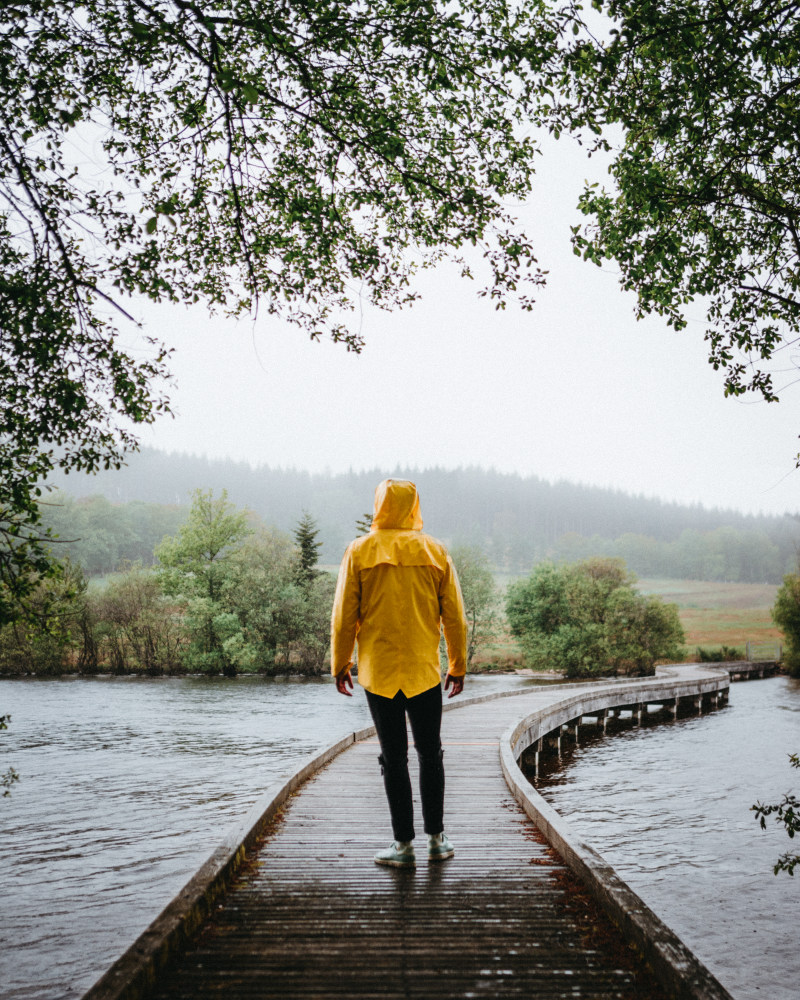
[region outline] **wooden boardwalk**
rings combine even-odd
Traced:
[[[327,765],[296,792],[273,823],[254,858],[250,858],[191,948],[163,974],[152,996],[166,1000],[217,998],[303,998],[309,1000],[380,998],[514,998],[607,1000],[659,995],[611,924],[583,897],[571,875],[512,798],[501,771],[498,749],[499,736],[517,719],[553,701],[553,688],[540,688],[526,694],[467,706],[445,714],[446,828],[457,849],[453,860],[428,865],[420,819],[417,828],[418,866],[415,872],[381,868],[372,863],[372,853],[392,840],[374,739],[358,742]],[[413,748],[410,757],[416,784]]]

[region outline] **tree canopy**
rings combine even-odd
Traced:
[[[507,590],[506,612],[511,631],[520,641],[528,665],[534,669],[563,671],[569,677],[652,673],[656,659],[679,659],[684,635],[675,604],[664,604],[659,598],[643,596],[634,589],[635,577],[629,573],[621,560],[596,558],[561,566],[543,563],[535,567],[529,578],[513,583]]]
[[[122,348],[119,325],[131,322],[130,298],[199,303],[233,314],[261,309],[284,317],[317,338],[325,332],[357,351],[362,339],[347,317],[360,300],[388,309],[414,300],[414,271],[457,254],[468,242],[481,248],[490,275],[483,291],[501,305],[514,294],[529,308],[530,290],[542,281],[528,238],[518,230],[505,203],[529,193],[535,150],[529,134],[549,31],[544,0],[511,7],[503,0],[379,0],[366,4],[353,0],[212,0],[11,0],[0,14],[0,424],[0,519],[9,545],[8,579],[21,578],[35,552],[38,484],[54,466],[91,470],[117,464],[136,441],[132,428],[170,410],[163,388],[169,349],[153,341],[149,356]]]
[[[474,245],[487,265],[479,289],[500,307],[514,297],[527,309],[544,276],[510,206],[531,191],[538,127],[587,135],[611,156],[611,189],[587,188],[579,204],[591,221],[574,232],[575,251],[592,261],[616,260],[624,287],[637,293],[639,314],[659,312],[677,329],[688,325],[696,301],[705,308],[709,361],[724,372],[726,392],[777,397],[778,352],[797,339],[800,323],[798,253],[800,3],[783,0],[592,0],[593,12],[572,0],[458,0],[209,0],[9,0],[0,13],[0,531],[0,615],[8,615],[51,564],[37,527],[40,483],[55,468],[94,470],[119,464],[136,443],[135,428],[167,412],[168,347],[151,339],[148,351],[126,347],[120,334],[132,324],[137,300],[205,305],[232,315],[261,309],[295,323],[315,339],[326,333],[353,351],[363,346],[352,309],[363,300],[387,310],[414,301],[417,270],[451,258],[471,277],[462,247]]]
[[[603,17],[587,17],[578,5],[572,9],[573,37],[556,59],[555,75],[560,99],[554,112],[555,128],[593,132],[595,146],[611,152],[611,188],[588,185],[579,203],[590,224],[574,229],[574,249],[590,261],[614,260],[620,268],[622,286],[637,293],[637,315],[656,312],[678,330],[699,317],[695,302],[705,309],[710,364],[724,371],[726,394],[739,395],[749,390],[773,401],[783,384],[797,379],[797,364],[791,360],[769,363],[800,334],[800,67],[800,3],[787,0],[591,0]]]
[[[792,676],[800,677],[800,573],[785,575],[783,584],[777,593],[775,604],[772,609],[772,618],[776,625],[783,631],[784,641],[783,664]]]

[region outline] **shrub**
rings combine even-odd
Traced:
[[[514,584],[508,590],[506,611],[511,631],[519,640],[528,665],[534,669],[562,670],[570,677],[628,674],[645,675],[653,672],[656,659],[677,659],[684,636],[675,605],[663,603],[660,599],[641,595],[634,588],[635,578],[620,559],[592,559],[562,566],[546,563],[535,568],[528,579]]]
[[[783,630],[785,641],[783,656],[783,663],[790,675],[796,677],[800,677],[800,574],[790,574],[785,577],[783,584],[776,596],[776,601],[772,611],[772,618],[776,625]]]
[[[98,658],[107,659],[114,673],[143,672],[152,675],[176,672],[180,667],[180,652],[184,642],[183,631],[174,611],[173,605],[163,595],[158,577],[153,572],[143,569],[140,564],[134,564],[124,573],[111,579],[103,592],[90,603],[97,621],[94,632]]]
[[[697,654],[699,662],[717,663],[741,660],[745,659],[745,654],[743,650],[735,647],[729,647],[725,645],[721,645],[718,649],[704,649],[697,646]]]

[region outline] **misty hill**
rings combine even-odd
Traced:
[[[796,517],[754,516],[731,510],[682,505],[608,489],[473,468],[398,469],[326,474],[262,467],[254,469],[245,463],[143,449],[121,470],[86,476],[53,476],[52,483],[75,497],[102,494],[115,504],[137,501],[164,505],[187,504],[193,488],[227,489],[231,501],[258,513],[266,523],[290,532],[306,509],[319,523],[323,562],[335,564],[356,532],[355,521],[371,509],[374,486],[387,475],[413,479],[419,488],[425,529],[451,544],[474,544],[482,546],[498,569],[524,573],[541,558],[581,558],[590,554],[622,555],[637,574],[775,582],[795,567],[800,524]]]

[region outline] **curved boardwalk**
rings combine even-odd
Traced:
[[[162,973],[152,994],[103,992],[103,980],[86,997],[149,995],[167,1000],[206,998],[379,998],[582,998],[598,1000],[658,995],[623,943],[621,935],[583,900],[567,870],[509,792],[500,764],[499,737],[516,721],[577,690],[538,688],[528,693],[471,704],[445,714],[443,729],[447,775],[446,825],[457,851],[454,860],[432,865],[420,857],[415,873],[377,867],[371,854],[391,839],[374,738],[358,741],[315,774],[291,796],[191,947]],[[425,845],[420,828],[417,844]]]

